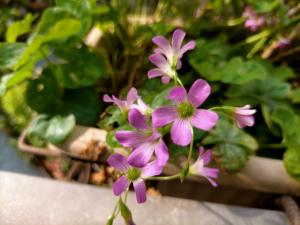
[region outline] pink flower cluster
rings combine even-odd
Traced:
[[[196,128],[205,131],[211,130],[216,124],[219,118],[217,113],[208,109],[199,108],[211,94],[211,87],[204,79],[197,79],[188,91],[182,86],[176,86],[171,89],[167,97],[172,103],[172,104],[153,109],[143,102],[136,89],[132,88],[128,93],[126,101],[113,96],[104,95],[103,100],[106,102],[111,102],[115,104],[122,110],[127,112],[129,124],[133,127],[133,130],[120,130],[116,132],[116,140],[125,147],[130,149],[128,158],[119,154],[114,154],[109,157],[108,162],[111,166],[117,169],[121,173],[121,177],[114,183],[113,190],[114,194],[118,196],[128,189],[132,182],[136,195],[137,203],[142,203],[146,201],[146,186],[144,180],[150,177],[160,175],[169,159],[169,149],[164,139],[164,135],[159,131],[161,127],[171,124],[170,135],[172,142],[177,145],[186,146],[193,142],[193,129]],[[181,59],[186,51],[195,48],[195,42],[191,41],[181,47],[185,34],[183,31],[177,29],[173,34],[172,45],[163,36],[157,36],[152,39],[159,47],[155,49],[155,53],[150,56],[150,60],[159,68],[151,69],[148,74],[148,78],[152,78],[160,76],[163,83],[167,83],[172,79],[177,79],[176,70],[181,67]],[[203,147],[199,148],[199,157],[194,164],[190,166],[190,173],[201,175],[207,179],[213,186],[217,186],[216,180],[219,170],[214,168],[207,167],[212,157],[212,150],[204,151]],[[234,113],[236,121],[239,127],[252,126],[254,123],[253,115],[256,110],[251,110],[249,106],[235,109]]]
[[[254,10],[249,6],[247,6],[244,11],[243,16],[246,20],[245,19],[245,24],[244,24],[246,28],[248,28],[253,32],[257,30],[260,27],[264,25],[265,21],[264,17],[260,16],[258,16]]]

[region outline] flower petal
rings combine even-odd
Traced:
[[[210,95],[211,89],[210,85],[204,80],[203,79],[199,79],[195,81],[190,89],[188,94],[188,98],[195,107],[197,107],[201,105],[207,98]]]
[[[164,70],[167,66],[168,68],[168,63],[166,59],[163,55],[159,54],[153,54],[149,56],[149,60],[155,65],[159,68]]]
[[[182,63],[180,59],[178,59],[176,68],[177,70],[181,69],[182,65]]]
[[[161,127],[165,125],[170,123],[176,119],[177,115],[177,111],[175,107],[176,106],[165,106],[160,108],[159,108],[155,110],[152,114],[152,122],[153,126],[157,127]]]
[[[105,94],[103,97],[103,101],[106,102],[115,102],[113,100],[109,95]]]
[[[176,54],[179,54],[181,45],[182,45],[183,40],[185,36],[185,32],[179,29],[176,29],[173,34],[172,41],[172,47],[174,52],[175,50]]]
[[[171,138],[174,143],[181,146],[185,146],[189,144],[190,144],[192,137],[192,127],[189,121],[189,120],[176,119],[173,124],[171,130]]]
[[[236,121],[239,128],[243,128],[247,126],[251,127],[252,126],[253,126],[255,122],[254,117],[255,116],[250,115],[246,116],[240,115],[236,115]]]
[[[182,57],[184,53],[195,48],[196,44],[196,42],[194,41],[189,41],[188,43],[183,46],[180,50],[179,57],[180,58]]]
[[[211,184],[213,187],[217,187],[218,185],[215,180],[211,179],[213,178],[217,178],[219,173],[219,169],[213,168],[209,168],[205,167],[204,169],[203,167],[203,174],[206,178]]]
[[[130,183],[126,177],[126,175],[125,177],[124,175],[120,177],[113,185],[113,193],[117,196],[118,196],[122,193],[129,187]]]
[[[128,162],[127,164],[127,158],[122,155],[117,153],[112,155],[107,159],[108,164],[113,167],[121,171],[122,172],[126,172],[129,166]]]
[[[147,138],[144,133],[135,131],[116,131],[115,138],[116,136],[117,141],[121,144],[126,147],[135,148],[145,141]]]
[[[201,146],[199,149],[199,154],[200,152],[199,156],[201,160],[202,159],[204,163],[204,165],[206,165],[211,161],[212,155],[212,151],[210,150],[205,151],[203,147]]]
[[[165,37],[161,36],[156,36],[152,38],[153,43],[154,43],[163,50],[163,52],[165,55],[169,55],[171,51],[171,47],[168,41]]]
[[[144,179],[139,179],[135,181],[134,180],[133,184],[136,195],[137,204],[138,203],[144,203],[146,200],[146,186],[143,180]]]
[[[160,138],[158,142],[155,146],[155,152],[157,159],[158,160],[156,160],[159,166],[164,166],[167,162],[169,158],[169,155],[168,148],[162,138]]]
[[[134,101],[138,98],[138,94],[136,89],[133,87],[129,90],[129,91],[127,95],[127,102],[129,105],[133,104]]]
[[[187,95],[186,91],[184,87],[177,87],[173,88],[169,93],[168,98],[169,99],[174,102],[177,103],[179,103],[185,100],[187,96]]]
[[[193,116],[191,120],[192,124],[199,129],[206,131],[207,131],[213,128],[216,124],[218,120],[218,114],[212,111],[208,110],[201,109],[197,109]]]
[[[162,75],[161,80],[163,84],[168,84],[169,83],[171,78],[168,76],[163,76]]]
[[[163,71],[157,68],[153,69],[152,69],[148,71],[148,77],[149,79],[161,76],[164,74]]]
[[[146,121],[145,117],[139,110],[135,109],[131,109],[128,114],[128,120],[131,125],[137,129],[144,130],[150,129]]]
[[[150,142],[146,142],[142,144],[135,149],[133,151],[128,157],[128,162],[131,166],[138,167],[142,167],[146,165],[150,160],[153,154],[154,150],[154,144]]]
[[[162,166],[160,166],[157,162],[157,160],[153,161],[149,163],[144,167],[143,167],[141,175],[142,178],[144,178],[160,175],[162,172]]]

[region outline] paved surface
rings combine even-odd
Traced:
[[[17,152],[19,150],[17,150],[12,147],[8,142],[8,138],[5,134],[1,133],[0,134],[0,170],[15,172],[28,174],[36,176],[47,176],[45,172],[39,168],[36,167],[31,164],[30,164],[23,160],[19,153],[18,155]]]
[[[111,189],[99,188],[90,186],[64,182],[7,172],[0,171],[0,225],[104,225],[114,206],[116,198],[112,194]],[[135,221],[138,225],[232,225],[280,225],[287,224],[287,220],[285,214],[281,212],[229,206],[224,205],[165,197],[149,197],[147,203],[138,206],[135,202],[134,195],[129,194],[129,205],[132,210]],[[124,224],[122,220],[118,219],[113,225]]]

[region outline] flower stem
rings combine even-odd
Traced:
[[[193,128],[191,128],[192,135],[192,139],[190,145],[188,156],[187,163],[186,163],[188,167],[190,164],[190,163],[192,155],[193,145],[194,139],[194,135]]]
[[[171,180],[180,178],[181,173],[177,173],[179,174],[175,174],[170,176],[163,176],[151,177],[145,179],[147,180]]]

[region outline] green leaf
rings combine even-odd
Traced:
[[[34,19],[35,18],[31,15],[33,14],[28,13],[24,19],[20,21],[17,21],[11,24],[8,28],[5,35],[7,43],[8,42],[14,42],[16,41],[18,36],[25,34],[29,32],[31,28],[31,24]]]
[[[29,85],[26,94],[26,100],[28,105],[34,110],[40,113],[53,113],[58,111],[58,107],[60,103],[61,99],[61,90],[58,83],[55,78],[51,70],[49,69],[45,69],[39,78],[32,80],[29,81]]]
[[[71,114],[65,116],[61,115],[49,116],[51,115],[44,114],[40,114],[33,120],[31,125],[28,130],[28,135],[31,137],[36,136],[42,139],[47,140],[52,143],[57,144],[62,143],[74,129],[76,124],[75,121],[75,117]]]
[[[289,83],[282,81],[278,79],[266,78],[268,79],[251,81],[244,85],[239,85],[231,86],[229,90],[228,90],[226,94],[228,98],[236,98],[243,99],[245,104],[259,104],[263,103],[266,104],[270,104],[276,100],[284,99],[289,95],[291,88]]]
[[[80,34],[82,36],[89,30],[92,22],[91,6],[88,0],[67,0],[69,1],[61,0],[56,0],[56,3],[58,7],[62,8],[68,12],[82,23]]]
[[[243,61],[241,57],[235,57],[230,60],[221,70],[219,75],[219,79],[223,82],[225,83],[240,84],[246,83],[252,80],[260,80],[265,79],[266,75],[266,72],[264,68],[258,63],[257,63],[253,60]]]
[[[219,158],[220,162],[223,167],[227,170],[233,172],[237,172],[241,170],[245,165],[249,158],[249,149],[245,148],[245,147],[233,144],[227,143],[220,143],[215,145],[213,149],[215,156]]]
[[[75,115],[77,123],[82,125],[93,126],[96,124],[99,118],[101,110],[102,107],[101,102],[96,91],[92,87],[88,87],[86,88],[82,88],[71,90],[65,90],[65,92],[63,98],[63,104],[61,108],[62,111],[67,113],[71,113]]]
[[[47,27],[47,30],[44,30],[43,26],[41,26],[42,32],[38,29],[38,30],[32,37],[29,42],[29,44],[25,50],[22,53],[18,61],[14,66],[14,70],[16,70],[25,64],[32,59],[32,56],[46,43],[56,41],[60,43],[62,43],[72,36],[77,35],[81,28],[81,22],[75,19],[70,19],[66,18],[68,19],[62,19],[53,24],[52,23],[50,27]]]
[[[31,118],[32,112],[30,108],[26,103],[25,98],[25,94],[28,86],[28,82],[25,82],[8,90],[5,94],[1,99],[1,103],[2,109],[8,117],[10,124],[18,131],[22,131],[27,125]]]
[[[127,123],[127,115],[126,115],[123,113],[121,111],[116,105],[112,105],[106,108],[106,116],[100,120],[99,125],[100,128],[108,130],[112,129],[114,126],[118,126],[118,127],[122,126]]]
[[[300,181],[300,146],[296,147],[288,148],[284,154],[283,161],[284,161],[284,165],[287,171],[291,176],[299,181]]]
[[[9,69],[10,69],[17,63],[19,59],[21,54],[22,54],[26,47],[26,44],[22,43],[0,43],[0,70]]]
[[[123,218],[126,225],[131,225],[133,220],[132,219],[132,214],[130,210],[122,200],[120,197],[119,204],[119,210],[120,208],[121,215]]]
[[[296,103],[300,103],[300,88],[298,88],[293,90],[290,92],[290,93],[288,97],[289,97],[289,98],[292,102],[298,104]]]
[[[248,134],[244,131],[238,128],[227,120],[226,120],[221,117],[216,127],[208,136],[203,139],[202,143],[208,145],[216,144],[213,149],[216,155],[220,157],[220,161],[222,165],[225,168],[230,171],[238,171],[242,169],[251,153],[252,152],[258,149],[258,144],[256,140],[252,136]]]
[[[67,137],[73,130],[75,127],[76,123],[74,115],[70,114],[68,116],[64,116],[58,115],[53,117],[50,121],[47,129],[45,134],[45,138],[51,142],[57,144],[63,142]]]
[[[280,105],[273,110],[271,114],[271,119],[281,127],[283,136],[283,142],[288,146],[300,146],[300,134],[299,130],[300,124],[300,116],[295,113],[291,107]]]
[[[266,13],[270,12],[280,5],[280,1],[278,0],[266,0],[262,1],[253,1],[252,5],[255,11],[259,13]]]
[[[59,66],[61,71],[59,78],[66,88],[72,88],[70,89],[81,87],[85,87],[93,85],[100,78],[108,78],[106,66],[103,57],[97,54],[88,51],[87,47],[82,47],[78,49],[77,48],[63,49],[56,49],[55,55],[60,58],[65,62]]]

